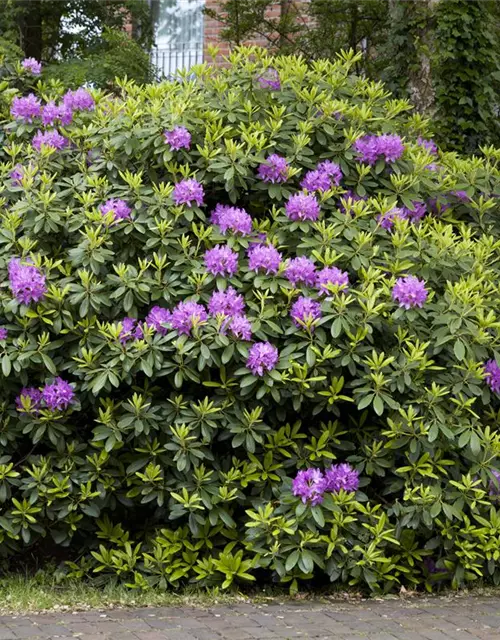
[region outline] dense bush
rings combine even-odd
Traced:
[[[485,575],[499,582],[498,433],[500,376],[494,361],[500,341],[498,184],[500,152],[486,148],[481,159],[439,153],[426,137],[425,123],[377,84],[350,74],[354,56],[306,65],[299,57],[270,58],[256,49],[236,51],[229,69],[198,66],[193,78],[144,87],[124,83],[120,97],[82,91],[61,94],[56,84],[38,83],[39,96],[13,100],[1,175],[2,371],[0,488],[2,552],[6,562],[24,552],[53,554],[55,544],[66,548],[66,574],[121,580],[141,589],[155,584],[176,587],[190,580],[209,585],[271,579],[297,588],[300,581],[337,581],[383,591],[405,585],[460,584]]]

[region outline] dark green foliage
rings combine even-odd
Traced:
[[[149,54],[134,40],[125,33],[117,30],[106,29],[102,36],[101,44],[94,53],[88,52],[84,58],[70,58],[60,63],[49,64],[44,71],[46,77],[61,81],[65,87],[76,88],[85,83],[89,83],[96,87],[109,88],[113,86],[116,78],[127,78],[140,83],[149,81],[154,77]]]
[[[500,139],[498,108],[500,93],[500,26],[494,10],[497,3],[486,0],[479,2],[471,2],[467,0],[441,0],[436,9],[436,56],[434,69],[436,100],[435,110],[436,132],[447,148],[470,152],[485,144],[493,143],[498,144]]]
[[[500,151],[485,148],[483,158],[464,159],[449,153],[433,159],[416,141],[427,125],[379,84],[352,74],[356,56],[307,64],[298,57],[271,58],[261,50],[235,52],[230,69],[194,68],[195,79],[142,87],[124,82],[119,97],[96,91],[97,111],[76,115],[74,123],[61,130],[73,143],[66,150],[35,152],[30,143],[39,123],[8,122],[5,161],[0,167],[0,304],[8,338],[1,342],[0,485],[0,552],[15,565],[18,554],[52,552],[59,545],[70,560],[62,573],[124,583],[143,590],[155,585],[177,589],[190,580],[207,586],[275,580],[291,586],[329,580],[378,591],[437,584],[461,585],[480,577],[499,583],[500,512],[491,470],[500,468],[499,400],[485,384],[483,362],[500,354],[500,231],[498,199]],[[221,318],[211,318],[189,336],[145,330],[144,339],[120,343],[120,323],[126,315],[143,319],[154,304],[170,308],[186,298],[206,303],[213,292],[229,283],[206,273],[204,252],[226,242],[239,254],[239,270],[228,282],[243,294],[256,340],[269,340],[280,350],[279,366],[263,378],[253,376],[245,366],[249,345],[221,332]],[[208,220],[214,205],[231,202],[248,209],[254,221],[254,241],[262,233],[288,258],[307,254],[318,266],[335,265],[349,273],[350,288],[322,300],[323,318],[314,332],[295,327],[289,309],[299,294],[283,275],[256,274],[247,267],[248,237],[224,236]],[[359,470],[362,482],[357,494],[330,494],[314,509],[292,496],[291,483],[298,470],[347,461]],[[342,185],[322,195],[319,222],[290,222],[283,207],[307,170],[326,158],[342,165]],[[63,412],[19,413],[14,402],[22,387],[49,383],[58,374],[73,383],[78,403]],[[7,264],[12,256],[31,257],[46,275],[50,292],[38,303],[20,307],[8,287]],[[352,145],[364,133],[399,133],[405,141],[405,155],[389,167],[381,160],[373,168],[359,163]],[[395,279],[409,273],[424,279],[430,294],[422,309],[403,310],[390,297]],[[286,156],[293,170],[286,184],[265,184],[257,178],[257,167],[271,152]],[[190,175],[204,184],[206,206],[189,208],[172,203],[173,184]],[[429,214],[417,225],[399,219],[391,232],[381,227],[377,216],[414,201],[426,202]],[[133,221],[103,219],[98,207],[109,198],[125,199],[133,209]],[[172,152],[165,143],[163,131],[181,123],[192,133],[192,149]],[[279,71],[282,91],[262,90],[257,78],[271,66]],[[37,90],[47,98],[60,96],[61,87],[42,80]],[[19,186],[8,175],[18,162],[27,173]],[[347,188],[368,199],[355,202],[344,197]],[[452,192],[466,189],[465,202]]]

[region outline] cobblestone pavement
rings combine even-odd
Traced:
[[[422,598],[403,600],[373,600],[356,603],[338,602],[295,602],[264,604],[241,604],[229,606],[215,606],[209,609],[182,608],[130,609],[21,616],[0,616],[0,640],[67,640],[77,638],[89,640],[286,640],[296,638],[314,638],[318,640],[353,640],[365,638],[371,640],[500,640],[500,597],[454,597],[450,598]]]

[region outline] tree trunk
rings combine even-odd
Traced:
[[[408,26],[408,37],[412,40],[411,44],[414,54],[414,60],[408,60],[408,81],[407,85],[409,96],[417,111],[430,116],[434,113],[435,103],[435,95],[432,71],[432,56],[435,44],[434,35],[434,16],[435,8],[440,0],[389,0],[389,5],[391,20],[403,20]]]
[[[42,15],[41,6],[42,0],[16,0],[19,8],[18,17],[18,21],[20,36],[20,45],[23,50],[26,57],[32,57],[41,61],[43,48],[42,23]]]

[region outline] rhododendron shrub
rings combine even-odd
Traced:
[[[297,589],[301,583],[330,580],[379,591],[435,584],[460,584],[483,576],[499,583],[498,544],[500,453],[500,231],[498,150],[488,149],[473,159],[442,153],[433,142],[427,124],[403,101],[394,101],[382,86],[351,74],[355,56],[308,65],[299,58],[271,58],[262,50],[234,52],[228,68],[194,67],[193,76],[143,88],[124,81],[119,96],[85,89],[69,92],[42,79],[11,96],[0,168],[0,357],[1,371],[0,550],[7,562],[43,546],[45,556],[57,545],[65,548],[64,575],[119,579],[138,588],[177,587],[190,582],[228,587],[236,581],[278,581]],[[31,61],[24,66],[36,75],[38,67]]]

